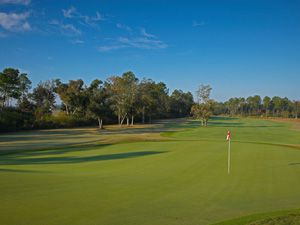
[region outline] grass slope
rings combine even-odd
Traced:
[[[291,124],[263,120],[247,119],[214,118],[210,123],[208,128],[200,128],[195,121],[182,121],[166,122],[159,127],[135,129],[130,132],[123,130],[114,132],[100,133],[93,129],[47,131],[9,134],[0,136],[0,152],[5,153],[0,156],[0,224],[13,225],[50,225],[59,224],[86,225],[103,224],[107,225],[120,224],[125,225],[182,224],[197,225],[214,223],[232,218],[273,211],[286,210],[300,207],[299,177],[300,171],[300,132],[290,128]],[[227,146],[225,140],[227,129],[232,130],[232,174],[227,176]],[[183,128],[174,132],[175,128]],[[160,131],[166,131],[160,135]]]

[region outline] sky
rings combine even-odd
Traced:
[[[180,89],[194,93],[200,84],[208,84],[212,86],[212,98],[222,102],[232,97],[246,97],[254,94],[286,97],[296,100],[300,100],[300,0],[211,0],[203,1],[123,0],[74,1],[32,0],[0,0],[0,70],[9,67],[18,68],[21,72],[27,72],[34,85],[41,81],[58,78],[65,82],[69,80],[82,78],[88,85],[95,78],[103,80],[112,75],[119,75],[127,71],[133,71],[139,79],[145,77],[166,83],[170,90]]]

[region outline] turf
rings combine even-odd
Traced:
[[[127,225],[150,225],[183,224],[192,225],[211,224],[234,218],[242,217],[275,211],[287,210],[300,208],[300,132],[290,123],[286,123],[255,119],[213,118],[207,128],[199,128],[199,122],[185,120],[165,121],[160,125],[149,128],[140,127],[135,129],[100,132],[94,129],[80,129],[28,132],[0,135],[0,224],[13,225],[52,225],[56,224],[89,225],[101,224],[108,225],[118,224]],[[232,172],[227,176],[227,145],[225,139],[228,128],[232,133]],[[265,218],[254,217],[261,220]]]

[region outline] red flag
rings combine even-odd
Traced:
[[[231,140],[231,133],[232,132],[228,131],[226,140],[228,141]]]

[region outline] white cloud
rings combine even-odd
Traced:
[[[192,26],[195,27],[204,26],[207,24],[203,21],[199,22],[196,21],[193,21],[193,22]]]
[[[126,45],[122,45],[116,44],[118,45],[113,45],[101,46],[97,48],[99,50],[97,51],[104,52],[108,52],[114,50],[116,50],[127,47]]]
[[[31,30],[31,27],[28,21],[27,20],[30,14],[29,12],[17,14],[18,13],[8,13],[0,12],[0,26],[4,29],[10,31],[16,32],[21,31],[26,31]]]
[[[142,49],[162,49],[167,48],[167,45],[163,42],[161,40],[153,39],[145,37],[129,38],[120,37],[119,40],[120,43],[125,44],[128,46],[129,46]]]
[[[115,42],[111,44],[98,47],[98,51],[102,52],[106,52],[126,48],[148,49],[164,49],[168,47],[168,45],[162,41],[158,39],[155,35],[148,34],[148,36],[142,35],[144,36],[132,37],[120,37],[117,39],[113,41]]]
[[[106,18],[101,14],[97,11],[96,14],[96,16],[91,18],[93,21],[97,21],[106,20]]]
[[[71,43],[74,44],[84,44],[85,42],[84,41],[79,39],[74,39],[76,40],[71,40]]]
[[[120,23],[117,23],[116,26],[117,28],[125,30],[129,32],[132,31],[131,27],[128,26]]]
[[[32,0],[0,0],[0,4],[12,4],[25,5],[29,5],[31,1]]]
[[[74,33],[72,34],[80,35],[81,33],[82,32],[73,25],[71,24],[61,24],[61,28],[67,32]]]
[[[64,24],[64,23],[57,20],[53,20],[49,22],[49,24],[57,27],[61,32],[63,34],[72,36],[81,35],[81,30],[80,30],[77,28],[72,24]]]
[[[146,32],[145,28],[141,28],[141,32],[142,36],[144,36],[148,38],[156,38],[156,36],[152,34]]]
[[[68,9],[63,9],[62,11],[65,18],[71,19],[75,19],[79,20],[79,22],[85,25],[91,26],[95,25],[95,22],[106,20],[106,18],[101,14],[97,11],[95,16],[90,16],[79,13],[75,7],[72,6]]]
[[[63,12],[64,17],[67,18],[73,18],[76,14],[76,8],[72,6],[68,9],[64,10],[65,9],[62,10]]]

